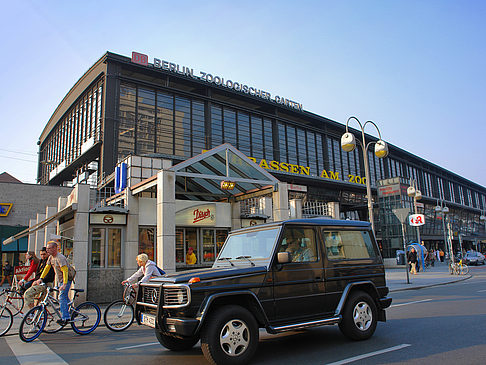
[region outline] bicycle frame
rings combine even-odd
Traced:
[[[6,296],[5,303],[0,307],[4,307],[8,305],[9,305],[14,308],[16,313],[21,313],[23,316],[24,312],[22,311],[23,307],[21,308],[17,307],[12,300],[19,299],[23,299],[23,296],[15,290],[8,288],[7,289],[3,289],[2,294],[3,292]],[[13,293],[14,295],[11,294]]]

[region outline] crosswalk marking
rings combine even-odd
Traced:
[[[23,343],[18,336],[10,336],[5,338],[5,340],[16,357],[20,365],[34,365],[38,364],[49,365],[60,365],[69,364],[51,350],[42,341],[36,340],[30,343]]]

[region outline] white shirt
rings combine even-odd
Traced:
[[[157,277],[162,276],[155,263],[154,261],[148,260],[145,265],[146,266],[140,266],[139,270],[127,279],[128,282],[132,284],[142,277],[138,282],[138,284],[147,282],[149,281],[151,277]]]

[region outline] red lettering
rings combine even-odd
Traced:
[[[194,218],[193,223],[196,223],[201,221],[205,219],[210,217],[211,215],[210,209],[208,209],[205,211],[201,211],[198,209],[197,209],[193,211]]]

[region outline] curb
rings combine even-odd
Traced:
[[[467,280],[473,277],[471,274],[469,274],[465,276],[456,280],[448,281],[440,283],[423,285],[420,285],[402,288],[392,289],[391,288],[389,292],[396,292],[410,290],[418,290],[420,289],[432,287],[446,285],[463,281]]]

